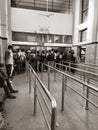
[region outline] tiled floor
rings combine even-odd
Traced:
[[[59,127],[55,128],[58,130],[98,130],[98,109],[94,108],[91,104],[89,111],[85,110],[85,103],[84,99],[83,99],[71,90],[69,89],[68,88],[65,92],[65,111],[63,112],[61,112],[61,89],[62,85],[59,79],[57,82],[54,82],[54,80],[52,76],[51,77],[51,82],[50,84],[51,88],[50,90],[57,102],[57,122],[59,123]],[[7,99],[5,103],[6,113],[6,122],[10,125],[12,129],[10,130],[49,130],[47,129],[46,129],[43,117],[39,108],[39,105],[37,111],[37,115],[35,118],[33,115],[33,91],[32,89],[32,94],[29,94],[29,89],[26,77],[26,74],[22,74],[20,75],[15,76],[14,81],[14,86],[16,87],[14,88],[19,90],[19,92],[18,94],[14,94],[18,97],[15,99]],[[47,86],[47,76],[45,72],[44,75],[44,82]],[[72,86],[74,85],[73,83]],[[53,73],[52,74],[53,76]]]

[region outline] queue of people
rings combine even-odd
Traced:
[[[40,62],[47,63],[45,64],[49,63],[51,65],[54,63],[52,62],[56,62],[58,63],[62,61],[66,62],[66,61],[74,63],[76,62],[76,57],[74,56],[74,52],[73,50],[67,51],[61,51],[52,49],[50,50],[41,50],[37,51],[33,50],[26,50],[19,48],[18,49],[14,51],[14,72],[20,74],[24,72],[25,72],[26,66],[26,61],[28,61],[32,66],[35,70],[36,72],[37,70],[37,64],[38,60]],[[41,71],[41,64],[39,67],[39,71]],[[73,72],[74,74],[74,71]]]
[[[19,74],[25,72],[26,65],[26,61],[28,61],[32,66],[35,70],[37,73],[37,63],[38,61],[44,63],[46,63],[47,65],[48,61],[51,66],[55,60],[55,62],[59,62],[63,60],[64,61],[76,62],[76,58],[74,56],[74,52],[73,50],[69,51],[69,53],[56,50],[50,49],[52,50],[44,51],[37,51],[37,52],[33,50],[34,51],[26,51],[26,52],[22,49],[17,49],[17,50],[16,52],[15,50],[13,54],[13,47],[12,45],[9,45],[7,51],[5,53],[5,58],[6,74],[3,70],[4,66],[4,64],[0,63],[0,87],[3,87],[6,95],[7,95],[7,98],[12,98],[10,99],[17,98],[11,93],[18,93],[18,90],[14,90],[13,85],[13,75],[15,72],[15,71]],[[41,64],[39,64],[39,69],[40,73],[42,71],[41,68]],[[71,68],[72,72],[74,72],[73,68],[72,70]]]
[[[37,63],[38,61],[43,63],[47,63],[45,64],[49,63],[51,65],[54,63],[52,62],[57,62],[58,63],[62,61],[66,62],[66,61],[74,63],[76,63],[76,57],[74,56],[74,52],[75,51],[71,50],[68,52],[64,51],[64,52],[56,50],[50,49],[52,50],[44,51],[39,51],[35,52],[37,51],[32,51],[27,53],[27,59],[32,66],[35,70],[36,72],[37,70]],[[39,70],[41,73],[41,66],[39,63]],[[74,73],[74,70],[71,71]]]
[[[14,74],[20,74],[24,72],[25,72],[26,66],[26,61],[28,61],[32,66],[35,70],[36,72],[37,70],[37,64],[38,60],[40,62],[47,63],[45,64],[49,63],[51,65],[54,63],[52,62],[56,62],[58,63],[62,61],[66,62],[66,61],[74,63],[76,63],[76,57],[74,56],[74,52],[73,50],[67,51],[69,50],[65,51],[61,51],[53,49],[49,50],[42,50],[38,51],[32,50],[25,50],[22,48],[23,49],[19,48],[17,49],[12,52],[10,46],[8,47],[9,49],[10,54],[11,52],[11,56],[10,61],[6,60],[7,58],[8,60],[7,56],[9,56],[6,54],[9,52],[4,53],[7,55],[6,57],[5,56],[6,64],[6,69],[9,76],[10,76],[9,71],[11,72],[13,69],[13,63],[14,65]],[[39,71],[41,71],[41,64],[39,67]],[[11,63],[9,65],[8,61],[9,62]],[[74,70],[71,71],[74,73]],[[12,55],[13,53],[13,57]],[[73,65],[72,67],[74,67]]]

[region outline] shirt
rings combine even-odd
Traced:
[[[5,63],[6,65],[10,64],[13,65],[14,63],[13,57],[13,53],[12,50],[8,49],[5,53]]]

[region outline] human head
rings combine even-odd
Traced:
[[[13,49],[13,46],[12,45],[8,45],[8,49]]]
[[[70,50],[69,53],[74,54],[74,50]]]

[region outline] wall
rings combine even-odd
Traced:
[[[80,14],[81,16],[80,7],[80,0],[75,0],[75,5],[74,9],[75,13],[74,22],[74,34],[73,45],[81,45],[89,43],[94,42],[97,40],[96,33],[97,35],[97,29],[96,31],[98,20],[98,9],[97,4],[98,6],[98,0],[94,0],[93,2],[93,0],[89,0],[88,18],[87,22],[85,22],[81,24],[80,23],[80,16],[81,18]],[[79,31],[86,29],[87,27],[87,41],[83,42],[80,43],[79,38]]]
[[[49,12],[39,11],[24,9],[15,8],[11,8],[11,17],[12,31],[21,32],[25,32],[38,33],[42,33],[59,34],[68,35],[72,35],[73,18],[72,14],[65,14]],[[49,14],[49,18],[48,16]]]
[[[74,29],[73,33],[74,31],[73,40],[73,46],[76,46],[76,49],[78,45],[79,46],[86,45],[86,53],[85,62],[88,63],[98,63],[98,44],[97,46],[96,42],[98,42],[98,0],[89,0],[88,14],[88,18],[87,22],[85,22],[81,24],[80,21],[80,16],[81,18],[80,13],[81,15],[80,10],[81,12],[80,5],[80,0],[75,0],[74,3],[74,13],[75,11],[74,15],[75,13],[74,20]],[[79,31],[86,29],[87,27],[87,41],[81,42],[80,41],[80,36]],[[93,44],[89,45],[89,43],[92,43],[95,42],[95,44],[91,45]]]

